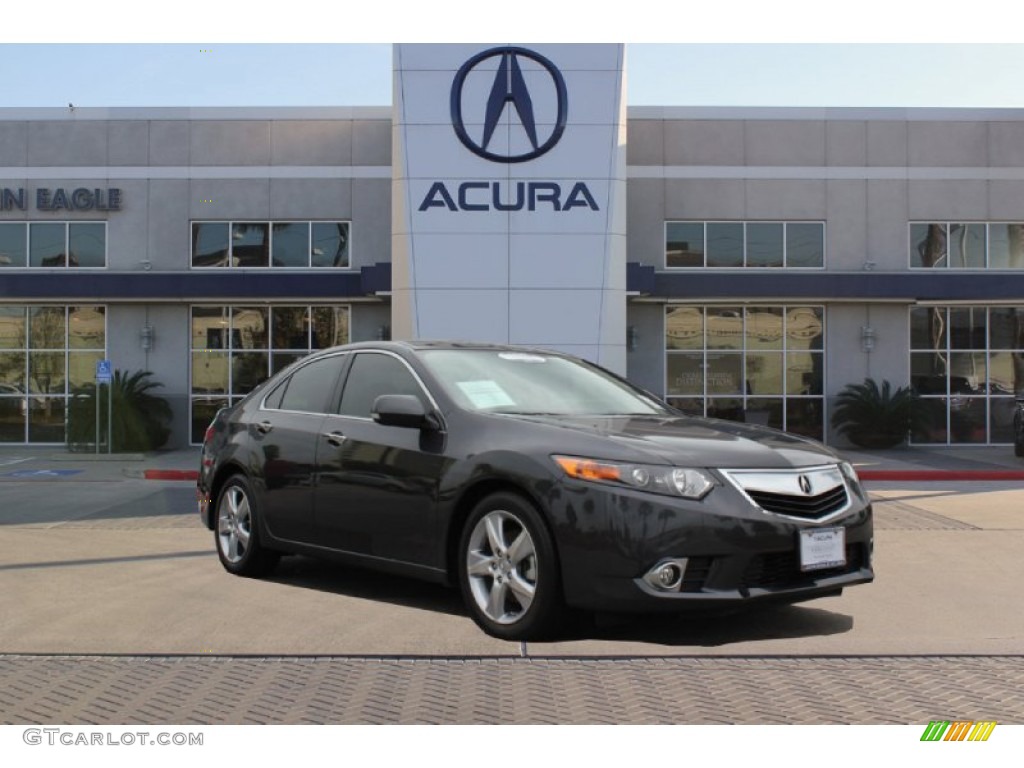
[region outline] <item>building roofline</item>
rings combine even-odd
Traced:
[[[825,121],[1024,121],[1024,108],[872,107],[790,107],[768,106],[647,106],[627,106],[627,119],[632,120],[802,120]],[[392,120],[393,111],[391,106],[251,106],[247,107],[74,107],[0,107],[0,121],[207,120]]]
[[[0,121],[58,121],[151,120],[371,120],[391,120],[393,109],[389,106],[318,106],[296,107],[261,106],[249,107],[68,107],[0,107]]]
[[[887,107],[786,107],[764,106],[629,106],[627,110],[627,118],[633,120],[747,120],[882,121],[1024,121],[1024,109],[1016,108]]]

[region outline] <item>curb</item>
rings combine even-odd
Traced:
[[[1024,480],[1024,471],[1018,470],[857,470],[858,475],[862,481],[1003,481]]]
[[[146,469],[142,474],[145,480],[163,480],[198,481],[198,471],[192,470]]]

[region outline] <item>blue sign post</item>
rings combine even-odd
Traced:
[[[112,395],[110,386],[112,379],[112,365],[111,361],[107,359],[96,361],[95,379],[96,383],[96,397],[95,401],[96,421],[96,453],[99,453],[100,438],[99,393],[100,385],[107,384],[108,400],[108,431],[107,435],[108,443],[108,453],[112,452],[111,427],[111,403]]]
[[[96,370],[95,375],[96,383],[99,384],[105,383],[110,385],[112,378],[112,365],[110,360],[104,360],[96,361]]]

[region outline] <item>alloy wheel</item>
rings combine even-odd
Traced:
[[[466,551],[466,570],[471,594],[477,606],[493,622],[508,625],[519,621],[530,609],[537,589],[538,563],[534,541],[522,520],[510,512],[503,510],[494,510],[483,516],[472,530]]]
[[[230,563],[235,564],[240,562],[248,549],[252,533],[252,517],[250,503],[244,490],[235,484],[228,488],[222,498],[218,518],[218,539],[221,552]]]

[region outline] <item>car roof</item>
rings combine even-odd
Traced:
[[[368,349],[394,350],[401,349],[413,351],[436,350],[477,350],[526,352],[548,354],[562,354],[557,351],[526,346],[497,344],[492,343],[456,340],[404,340],[400,341],[371,341],[359,342],[333,347],[322,352],[334,351]]]

